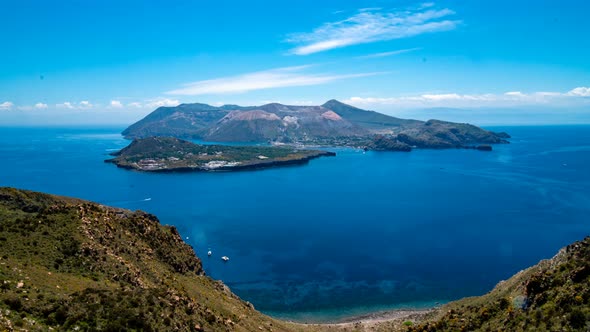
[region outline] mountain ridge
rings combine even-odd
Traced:
[[[182,104],[176,107],[161,107],[127,128],[122,133],[127,139],[142,138],[153,136],[169,136],[186,139],[201,139],[207,141],[230,142],[264,142],[294,144],[340,146],[349,146],[382,150],[405,151],[414,148],[451,148],[464,147],[474,144],[490,144],[509,143],[505,139],[510,135],[491,132],[472,125],[435,120],[423,121],[398,118],[373,111],[365,110],[332,99],[320,106],[298,106],[273,103],[257,106],[224,105],[219,107],[203,104]],[[396,143],[383,146],[376,146],[383,136]]]

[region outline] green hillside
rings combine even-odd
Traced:
[[[563,248],[553,259],[543,261],[528,269],[520,272],[506,281],[500,282],[493,291],[483,296],[463,299],[444,306],[434,318],[427,322],[409,329],[416,332],[421,331],[590,331],[590,237]]]
[[[191,247],[183,242],[175,227],[162,226],[155,216],[142,212],[113,208],[86,201],[9,188],[0,188],[0,330],[11,331],[321,331],[590,331],[590,237],[564,248],[552,259],[543,261],[503,282],[487,295],[455,301],[431,312],[378,320],[361,320],[343,324],[314,325],[294,324],[273,319],[256,311],[252,305],[239,299],[222,282],[213,280],[205,275],[200,261]]]
[[[204,275],[200,261],[190,246],[183,242],[175,227],[161,226],[155,215],[112,208],[85,201],[0,187],[0,330],[17,330],[46,331],[50,329],[92,331],[226,331],[286,331],[294,328],[260,314],[249,304],[239,299],[223,284]]]

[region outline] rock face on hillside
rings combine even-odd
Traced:
[[[130,139],[154,136],[167,136],[223,142],[277,142],[295,144],[317,144],[335,146],[371,147],[380,144],[372,140],[378,135],[380,139],[384,137],[399,147],[405,145],[416,148],[455,148],[478,144],[488,144],[507,143],[508,134],[491,132],[471,125],[432,120],[426,122],[414,120],[401,119],[376,112],[363,110],[331,99],[321,106],[291,106],[274,103],[260,106],[243,107],[235,105],[216,107],[204,104],[183,104],[176,107],[161,107],[125,130],[122,135]]]
[[[136,139],[128,146],[119,151],[111,154],[116,157],[105,161],[116,164],[118,167],[149,172],[176,172],[199,171],[232,171],[247,170],[306,164],[313,159],[325,156],[335,156],[335,153],[326,151],[296,149],[292,147],[229,146],[219,145],[201,145],[171,137],[152,137],[141,139]]]
[[[0,330],[46,331],[50,328],[67,331],[250,331],[269,330],[280,331],[291,330],[282,323],[262,315],[230,292],[226,286],[205,276],[200,261],[190,246],[183,242],[175,227],[161,226],[156,217],[146,213],[112,208],[85,201],[8,188],[0,188]]]

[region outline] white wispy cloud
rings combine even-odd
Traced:
[[[366,12],[379,11],[383,9],[382,7],[367,7],[365,8],[361,8],[357,10],[360,12]]]
[[[364,73],[335,75],[329,74],[312,74],[305,71],[312,66],[297,66],[280,68],[215,79],[199,81],[187,84],[181,88],[167,92],[167,94],[178,95],[200,95],[215,94],[242,93],[257,90],[286,87],[305,86],[324,84],[335,81],[350,78],[355,78],[375,75],[380,73]]]
[[[75,108],[72,102],[64,102],[62,103],[56,104],[56,108],[69,109],[73,109]]]
[[[178,106],[180,103],[180,101],[175,99],[161,98],[157,98],[159,99],[154,99],[147,101],[144,105],[145,107],[154,108],[165,106],[169,107]]]
[[[9,110],[13,108],[14,106],[14,104],[13,103],[9,101],[5,101],[5,102],[0,103],[0,110]]]
[[[127,106],[133,108],[141,108],[144,106],[141,103],[137,102],[130,102],[132,103],[128,103]]]
[[[88,101],[81,101],[79,104],[79,108],[84,109],[89,109],[94,107],[94,105]]]
[[[297,55],[306,55],[348,46],[387,40],[406,38],[427,33],[454,30],[462,21],[449,18],[456,13],[449,9],[434,9],[432,3],[427,3],[415,9],[409,9],[393,11],[388,11],[377,8],[360,9],[356,14],[344,20],[326,23],[308,33],[299,33],[288,35],[287,42],[298,45],[290,51]]]
[[[423,9],[433,7],[435,6],[435,3],[433,2],[425,2],[427,3],[423,3],[418,7],[421,9]]]
[[[359,59],[363,59],[378,58],[392,56],[411,52],[420,50],[423,48],[410,48],[408,49],[404,49],[392,51],[377,53],[360,56],[356,57]]]
[[[121,101],[117,100],[111,100],[109,106],[111,108],[123,108],[123,103],[122,105]]]
[[[78,101],[80,102],[67,101],[60,103],[50,105],[41,102],[31,105],[16,105],[11,102],[6,102],[0,103],[0,110],[8,110],[13,109],[23,111],[36,111],[49,109],[54,110],[66,111],[70,110],[74,111],[87,110],[95,110],[98,112],[108,109],[115,110],[144,110],[157,108],[163,106],[176,106],[181,103],[179,100],[162,97],[157,97],[140,101],[136,101],[124,103],[119,100],[113,99],[104,103],[97,103],[86,100]]]
[[[590,87],[578,87],[568,92],[568,95],[573,96],[586,97],[590,97]]]
[[[518,98],[525,96],[526,95],[519,91],[512,91],[504,93],[505,96],[509,96],[513,97]]]
[[[445,93],[439,93],[412,95],[393,97],[351,97],[343,102],[362,107],[394,106],[408,108],[433,107],[482,107],[486,106],[495,107],[527,105],[565,106],[570,105],[590,105],[590,99],[585,97],[590,97],[590,88],[586,87],[579,87],[566,92],[558,92],[546,91],[527,93],[519,91],[511,91],[499,94],[495,93],[473,94]]]
[[[93,108],[95,105],[88,101],[82,101],[78,103],[67,101],[65,102],[56,104],[55,107],[59,109],[80,109],[87,110]]]
[[[37,103],[33,105],[20,105],[16,107],[18,110],[23,111],[29,111],[47,109],[48,107],[48,105],[43,103]]]

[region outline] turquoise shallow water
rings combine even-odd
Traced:
[[[335,149],[338,157],[317,159],[305,166],[232,173],[149,174],[123,170],[102,162],[107,154],[128,144],[118,133],[124,128],[0,128],[0,185],[16,187],[78,197],[125,208],[140,209],[156,214],[163,223],[176,226],[202,259],[208,274],[227,283],[233,291],[263,311],[281,317],[310,321],[325,320],[390,308],[420,307],[486,292],[499,281],[553,254],[561,247],[590,233],[590,126],[495,127],[513,134],[512,144],[495,146],[493,153],[465,150],[425,150],[408,153],[364,153],[350,149]],[[226,265],[220,261],[222,254],[232,258]],[[213,252],[211,259],[205,256],[209,247]]]

